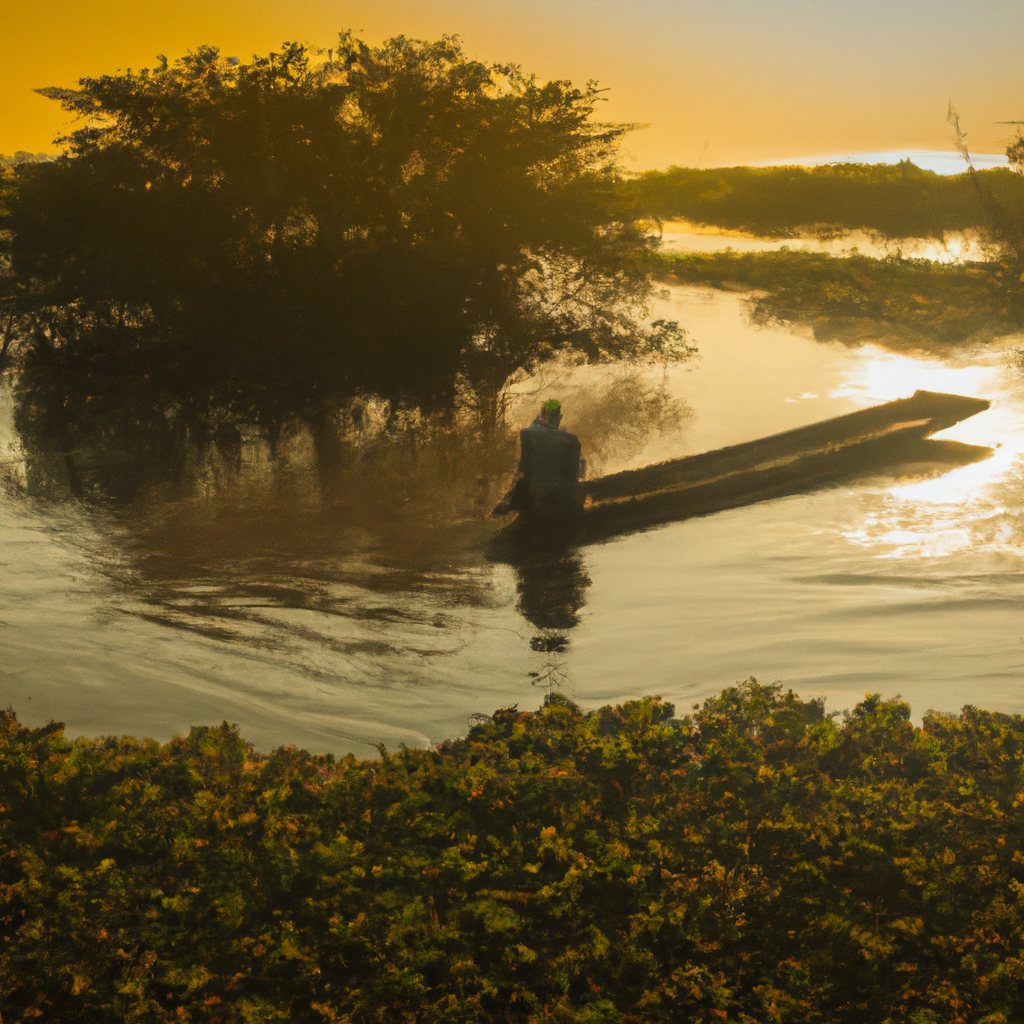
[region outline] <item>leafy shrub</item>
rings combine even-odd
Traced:
[[[839,723],[820,704],[750,680],[676,719],[672,706],[652,697],[587,713],[556,694],[535,714],[504,708],[463,738],[432,749],[384,752],[377,762],[312,755],[289,748],[258,756],[230,726],[197,729],[164,745],[129,738],[67,741],[60,725],[25,729],[9,711],[0,723],[0,1010],[5,1021],[408,1021],[709,1022],[1012,1021],[1024,1018],[1021,893],[1024,889],[1024,718],[965,708],[960,716],[929,715],[917,728],[906,704],[871,696]]]

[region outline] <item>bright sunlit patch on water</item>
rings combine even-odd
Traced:
[[[951,470],[939,477],[893,486],[888,492],[894,499],[918,503],[953,506],[968,513],[972,506],[981,503],[987,508],[991,503],[986,491],[994,484],[1006,480],[1014,469],[1020,467],[1021,451],[1024,446],[1024,438],[1018,435],[1011,439],[1011,443],[997,449],[990,459]]]
[[[860,527],[844,534],[847,540],[863,548],[872,550],[877,558],[891,560],[912,560],[944,558],[964,553],[976,555],[984,553],[1024,557],[1024,538],[1020,531],[1019,517],[1004,506],[987,502],[983,497],[977,500],[930,502],[911,492],[918,488],[895,488],[882,498],[881,507],[866,517]]]
[[[970,366],[890,353],[872,345],[860,350],[833,396],[845,397],[865,407],[907,396],[920,389],[989,399],[992,408],[935,435],[939,438],[994,448],[992,457],[934,477],[894,485],[877,494],[878,502],[859,526],[844,533],[846,539],[884,559],[934,559],[972,552],[1024,557],[1024,537],[1018,481],[1024,471],[1024,411],[1019,384],[1008,367],[1007,343],[982,354],[972,353]]]
[[[1021,451],[1024,447],[1024,437],[1018,433],[988,460],[959,468],[938,477],[893,486],[879,495],[880,503],[864,520],[861,526],[844,534],[846,538],[861,547],[873,549],[877,557],[887,559],[921,559],[945,557],[965,553],[997,553],[1024,558],[1024,535],[1019,505],[1004,500],[1015,476],[1024,468]]]
[[[958,365],[924,357],[894,353],[875,345],[865,345],[857,351],[841,382],[831,393],[832,397],[845,398],[865,407],[911,396],[917,389],[991,399],[1006,389],[1006,354],[1002,349],[981,355],[972,352],[970,364]]]
[[[940,263],[953,263],[967,261],[979,261],[988,258],[989,248],[979,238],[969,238],[960,234],[949,233],[941,240],[915,239],[910,245],[906,246],[897,243],[891,248],[898,248],[901,254],[907,258],[924,259]]]
[[[856,254],[873,258],[901,257],[908,259],[921,259],[942,263],[985,260],[992,258],[992,247],[974,232],[947,232],[942,239],[930,238],[888,239],[861,230],[832,237],[810,237],[764,238],[740,232],[707,227],[679,220],[665,222],[660,229],[662,251],[668,253],[700,253],[730,250],[738,253],[773,252],[788,250],[827,254],[838,257]]]

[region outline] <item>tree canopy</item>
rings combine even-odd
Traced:
[[[239,419],[260,425],[272,434],[293,417],[315,424],[352,395],[374,393],[396,404],[432,410],[451,408],[458,392],[491,410],[508,377],[565,350],[593,359],[683,349],[674,324],[645,328],[652,242],[617,191],[616,146],[628,126],[597,122],[598,86],[536,80],[516,67],[467,59],[455,37],[425,43],[400,37],[375,48],[345,34],[334,51],[320,52],[296,43],[245,63],[207,46],[153,69],[80,80],[78,89],[40,89],[80,119],[60,161],[22,164],[5,172],[5,206],[10,256],[8,311],[23,343],[23,430],[47,420],[52,435],[79,429],[102,408],[165,437],[170,419],[193,437]]]

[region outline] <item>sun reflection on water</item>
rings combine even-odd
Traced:
[[[974,555],[995,553],[1024,558],[1024,545],[1019,514],[1002,505],[982,502],[955,503],[917,502],[910,496],[890,493],[882,495],[876,508],[866,515],[860,527],[843,533],[848,541],[873,551],[879,559],[901,560],[936,559],[967,553]]]
[[[967,553],[996,553],[1024,559],[1024,397],[1020,381],[1010,369],[1008,359],[1009,340],[995,348],[970,354],[970,365],[891,353],[874,346],[863,348],[832,396],[845,397],[864,407],[908,396],[918,389],[985,398],[992,402],[990,409],[935,435],[939,438],[994,448],[994,455],[985,461],[963,466],[937,477],[906,481],[868,492],[869,509],[860,525],[843,533],[850,542],[872,551],[879,559],[936,559]]]
[[[911,354],[894,353],[877,345],[866,345],[856,351],[855,357],[847,367],[842,381],[832,392],[833,397],[844,397],[866,406],[910,396],[918,389],[988,398],[1007,390],[1007,351],[1010,345],[1006,343],[983,351],[965,354],[962,362],[948,361]]]

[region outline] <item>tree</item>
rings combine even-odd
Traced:
[[[493,420],[509,377],[569,350],[590,359],[687,353],[677,325],[661,322],[645,330],[653,240],[629,212],[617,189],[616,145],[630,126],[601,124],[594,117],[600,90],[560,81],[541,83],[514,67],[468,60],[454,37],[430,43],[396,38],[375,49],[346,34],[326,55],[295,43],[245,64],[208,46],[151,70],[81,80],[76,90],[40,90],[82,119],[62,160],[17,167],[8,219],[23,345],[20,425],[30,433],[62,405],[72,434],[109,433],[112,418],[158,447],[230,434],[241,423],[257,424],[273,442],[285,423],[297,420],[319,431],[353,395],[375,394],[398,406],[450,411],[459,393]]]

